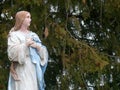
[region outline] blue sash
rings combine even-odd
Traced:
[[[30,47],[29,48],[30,52],[30,56],[33,63],[35,64],[36,68],[37,79],[39,87],[39,90],[45,90],[44,74],[45,73],[48,62],[48,53],[47,48],[43,45],[42,45],[40,40],[38,36],[34,33],[31,33],[31,38],[32,36],[33,42],[34,40],[37,44],[38,45],[41,47],[39,48],[43,50],[39,53],[44,56],[42,56],[43,58],[44,60],[45,58],[46,63],[43,65],[40,64],[41,60],[41,58],[36,48]]]

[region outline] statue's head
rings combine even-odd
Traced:
[[[15,23],[14,30],[19,30],[23,22],[27,15],[27,14],[31,14],[27,11],[20,11],[16,13],[15,19]]]

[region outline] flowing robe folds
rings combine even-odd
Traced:
[[[8,90],[40,90],[39,87],[38,81],[37,79],[36,66],[32,61],[30,56],[30,52],[29,47],[26,46],[26,37],[30,36],[28,35],[27,35],[19,31],[13,31],[15,32],[11,32],[9,35],[8,40],[8,57],[10,61],[14,62],[18,62],[17,66],[16,66],[15,70],[17,74],[19,79],[21,80],[19,81],[15,81],[11,75],[11,73],[10,71],[8,85]],[[40,52],[37,53],[40,54]],[[43,60],[42,62],[44,62]]]

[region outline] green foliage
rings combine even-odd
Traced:
[[[120,15],[120,1],[116,0],[107,0],[103,1],[97,0],[66,0],[21,0],[23,1],[17,0],[18,1],[12,0],[5,0],[2,4],[0,1],[0,14],[4,14],[4,17],[0,16],[0,41],[1,39],[0,46],[1,50],[0,51],[0,89],[5,90],[7,86],[8,70],[10,63],[7,57],[7,35],[9,31],[14,25],[14,17],[16,12],[20,10],[27,10],[31,13],[32,17],[31,30],[36,32],[40,37],[43,42],[47,47],[50,55],[51,62],[49,62],[48,67],[46,73],[47,86],[46,90],[69,90],[70,85],[75,90],[79,90],[80,87],[83,90],[87,90],[87,80],[95,84],[95,90],[102,90],[113,89],[118,90],[120,81],[119,80],[120,66],[117,60],[119,59],[120,53],[120,19],[119,21]],[[101,75],[105,75],[106,79],[104,87],[100,87]],[[49,34],[47,38],[43,38],[42,36],[44,32],[45,27],[47,26]],[[113,82],[109,82],[111,73],[113,76]],[[88,35],[91,35],[92,39],[88,39]],[[59,77],[59,81],[55,80]],[[114,68],[110,69],[112,65]],[[51,9],[52,5],[54,7]],[[117,59],[112,57],[117,57]]]
[[[63,66],[63,72],[66,72],[66,74],[61,76],[64,76],[60,78],[62,83],[60,85],[62,90],[67,90],[71,84],[76,85],[73,87],[77,88],[81,88],[79,87],[81,86],[85,88],[86,88],[85,84],[83,83],[85,82],[82,77],[81,74],[88,73],[92,73],[101,72],[105,66],[109,64],[108,62],[108,58],[104,55],[101,54],[96,50],[88,45],[84,42],[80,41],[74,39],[70,36],[69,31],[67,31],[64,27],[57,25],[52,28],[55,28],[53,32],[50,33],[53,33],[51,37],[55,38],[54,39],[50,45],[51,48],[52,46],[54,51],[55,51],[54,55],[62,57],[59,59],[62,60]],[[48,40],[49,42],[51,38],[48,38]],[[66,86],[68,87],[65,87]]]
[[[7,86],[6,88],[8,81],[7,82],[8,79],[8,74],[9,76],[8,69],[1,69],[0,67],[0,90],[7,90]]]

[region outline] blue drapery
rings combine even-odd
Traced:
[[[47,48],[43,45],[42,45],[40,40],[38,36],[34,33],[31,33],[31,38],[32,36],[33,42],[34,40],[37,44],[38,45],[40,46],[40,50],[43,50],[39,53],[38,53],[37,49],[32,47],[29,47],[30,52],[30,56],[32,61],[35,65],[36,67],[37,79],[39,87],[39,90],[45,90],[45,84],[44,77],[44,73],[45,73],[48,61],[48,53]],[[39,54],[44,55],[41,57],[47,62],[43,65],[40,64],[41,60],[41,58]]]

